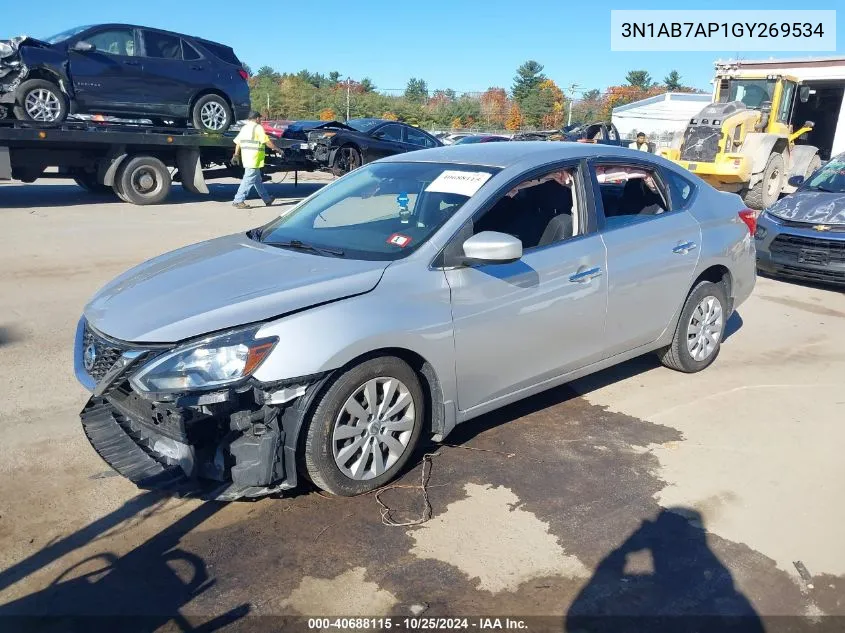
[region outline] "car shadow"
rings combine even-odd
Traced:
[[[734,311],[728,319],[726,323],[722,342],[725,342],[742,328],[744,324],[744,322],[738,311]]]
[[[224,507],[225,503],[205,502],[124,555],[104,551],[66,567],[46,588],[0,606],[0,629],[4,631],[38,631],[57,630],[142,632],[157,630],[171,622],[180,631],[214,631],[228,626],[249,614],[249,604],[243,604],[201,624],[190,620],[179,612],[188,603],[214,586],[215,580],[203,559],[181,546],[181,539]],[[136,497],[116,510],[67,537],[49,544],[35,554],[0,573],[0,588],[5,588],[54,563],[62,557],[89,544],[105,535],[114,536],[124,527],[155,512],[169,496],[149,491]]]
[[[22,209],[67,207],[93,205],[135,206],[122,201],[111,191],[96,193],[86,191],[74,184],[41,184],[37,183],[22,185],[4,185],[0,190],[0,209]],[[240,183],[208,183],[209,195],[193,194],[175,183],[165,203],[155,206],[203,203],[208,201],[231,202],[234,198]],[[281,202],[296,203],[323,187],[326,182],[302,182],[295,184],[291,181],[265,183],[268,192],[278,199],[277,206]],[[253,190],[250,201],[262,204]]]
[[[660,510],[655,520],[646,520],[618,547],[601,560],[588,583],[584,586],[570,606],[565,623],[566,633],[598,633],[622,631],[636,633],[696,631],[700,633],[723,633],[728,632],[763,633],[765,629],[760,618],[749,601],[736,587],[730,572],[709,548],[701,515],[691,508],[680,507]]]

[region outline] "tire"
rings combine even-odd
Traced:
[[[98,182],[95,175],[93,174],[82,172],[73,177],[74,182],[83,189],[91,193],[98,194],[110,193],[113,192],[113,188]]]
[[[197,100],[192,109],[191,118],[192,124],[195,129],[208,132],[224,132],[233,124],[233,116],[232,111],[225,98],[215,94],[209,94],[201,97]]]
[[[695,373],[708,367],[718,357],[728,315],[728,302],[724,285],[702,280],[690,293],[682,310],[674,337],[670,345],[658,351],[658,357],[663,365],[684,373]],[[707,321],[714,323],[713,332],[709,337],[694,339],[705,344],[708,338],[712,341],[712,346],[703,345],[703,351],[707,354],[702,357],[694,356],[692,350],[698,351],[701,347],[696,346],[693,342],[691,330],[704,313],[705,319],[709,310],[700,310],[700,306],[707,306],[711,300],[718,306],[718,314]]]
[[[14,107],[14,114],[20,120],[41,123],[61,123],[66,119],[69,112],[68,102],[58,85],[46,80],[34,79],[21,83],[16,92],[16,99]],[[39,110],[37,103],[42,103]]]
[[[361,166],[362,164],[361,152],[355,145],[345,145],[338,149],[335,154],[331,168],[332,173],[336,176],[341,176]]]
[[[169,170],[159,159],[149,156],[136,156],[127,160],[118,171],[115,180],[115,190],[122,199],[136,205],[151,205],[160,203],[166,198],[170,190],[172,180]]]
[[[769,158],[760,181],[747,191],[744,196],[744,202],[751,209],[761,211],[777,202],[783,187],[784,177],[784,164],[783,157],[779,154],[772,154]]]
[[[324,491],[340,496],[355,496],[377,489],[392,479],[400,472],[412,455],[420,436],[425,416],[423,391],[416,373],[403,361],[395,357],[379,357],[364,362],[350,369],[335,379],[316,403],[305,433],[303,460],[306,474],[313,483]],[[400,406],[400,397],[406,404],[379,425],[378,415],[383,410],[385,398],[389,398],[393,408]],[[374,385],[376,418],[372,421],[367,416],[371,408],[367,394],[369,385]],[[347,411],[358,408],[362,416],[356,419]],[[377,463],[374,447],[378,448],[381,464]],[[345,437],[335,438],[335,433],[339,428]],[[384,432],[385,423],[395,427]],[[380,441],[388,436],[393,440],[389,443]]]
[[[122,202],[131,203],[131,202],[126,196],[121,187],[119,179],[115,178],[112,188],[114,192]]]

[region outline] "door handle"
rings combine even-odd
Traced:
[[[199,66],[191,66],[191,70],[198,71],[200,71],[204,69],[203,67]]]
[[[687,242],[681,243],[672,249],[674,253],[679,254],[685,254],[694,249],[697,248],[697,243],[689,241]]]
[[[136,61],[125,61],[123,62],[125,65],[134,66],[139,66],[140,64],[140,62]]]
[[[597,267],[577,272],[569,277],[569,281],[575,283],[583,283],[591,281],[595,277],[601,276],[601,269]]]

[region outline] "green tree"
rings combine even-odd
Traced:
[[[280,77],[279,73],[275,71],[272,67],[265,65],[260,67],[258,71],[254,76],[258,78],[262,78],[279,79]]]
[[[428,99],[428,90],[426,82],[422,79],[414,78],[412,77],[407,84],[404,95],[406,100],[415,103],[421,103]]]
[[[626,76],[626,82],[631,86],[636,87],[642,90],[647,90],[652,87],[654,83],[649,73],[644,70],[630,70]]]
[[[681,82],[681,76],[676,70],[672,70],[664,79],[663,82],[665,86],[668,91],[677,91],[682,89],[683,85]]]
[[[601,93],[598,89],[592,89],[583,93],[583,101],[597,101],[600,99]]]
[[[517,102],[521,102],[528,96],[530,92],[546,79],[546,76],[542,73],[544,66],[533,60],[529,60],[524,63],[518,68],[511,91],[513,97]]]
[[[363,92],[374,92],[376,89],[376,87],[370,78],[364,77],[360,83]]]
[[[331,71],[328,76],[328,81],[332,84],[336,84],[340,82],[340,73],[337,71]]]

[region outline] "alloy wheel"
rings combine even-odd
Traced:
[[[719,343],[724,325],[724,313],[719,299],[710,295],[703,298],[693,311],[688,324],[687,333],[687,349],[694,360],[700,362],[706,360],[713,354]]]
[[[335,464],[345,476],[357,481],[365,481],[379,476],[388,470],[400,459],[407,449],[413,433],[415,421],[415,403],[410,391],[402,381],[391,377],[379,377],[371,379],[359,386],[347,400],[336,418],[331,440]]]
[[[61,111],[61,104],[58,97],[51,91],[43,88],[38,88],[28,93],[25,98],[24,104],[24,108],[28,116],[33,120],[37,121],[52,122],[57,120]]]
[[[226,123],[227,115],[225,107],[221,104],[214,101],[210,101],[202,106],[200,110],[200,119],[204,127],[211,130],[222,130]]]

